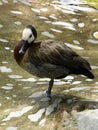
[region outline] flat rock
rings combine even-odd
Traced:
[[[78,130],[98,130],[98,109],[94,110],[90,110],[85,112],[83,112],[79,115],[78,122]]]

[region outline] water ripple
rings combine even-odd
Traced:
[[[36,8],[31,8],[32,11],[38,13],[40,13],[40,10]]]
[[[57,20],[57,18],[55,14],[52,14],[48,16],[51,18]]]
[[[29,0],[19,0],[16,2],[20,1],[23,5],[24,4],[28,6],[31,6],[30,1],[31,0],[27,1]]]
[[[0,28],[4,27],[2,26],[4,25],[0,24]]]
[[[34,78],[30,78],[26,79],[20,79],[17,81],[22,81],[27,82],[27,81],[31,82],[35,82],[37,80]]]
[[[5,129],[6,130],[17,130],[18,128],[19,127],[15,127],[11,126]]]
[[[53,29],[55,28],[50,28],[51,30],[58,33],[62,33],[62,31],[61,30]]]
[[[76,30],[73,24],[72,24],[68,22],[56,21],[58,22],[52,22],[53,25],[57,25],[62,26],[71,30]]]
[[[7,77],[14,79],[18,79],[23,77],[19,75],[18,75],[10,75]]]
[[[43,119],[39,122],[39,126],[44,126],[46,122],[46,119],[45,118]]]
[[[9,73],[13,71],[11,69],[6,67],[7,66],[0,66],[0,71],[5,73]]]
[[[19,21],[18,21],[13,22],[17,25],[21,25],[23,23]]]
[[[56,37],[52,34],[46,31],[44,32],[41,33],[41,34],[50,38],[54,38]]]
[[[2,86],[1,88],[5,90],[10,90],[14,88],[10,86],[9,86]]]
[[[48,11],[48,9],[46,8],[41,8],[40,10],[44,12]]]
[[[98,44],[98,40],[89,39],[87,40],[89,43]]]
[[[8,43],[8,40],[1,38],[0,37],[0,42]]]
[[[23,13],[19,11],[10,11],[11,13],[19,15],[22,15]]]
[[[73,45],[69,43],[65,43],[67,46],[73,48],[77,50],[82,50],[85,49],[79,46]]]

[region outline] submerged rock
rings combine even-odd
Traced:
[[[98,130],[98,109],[94,110],[90,110],[85,112],[83,112],[79,115],[78,122],[78,130]]]

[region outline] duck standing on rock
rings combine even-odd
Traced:
[[[50,78],[49,86],[47,91],[46,92],[47,96],[51,97],[51,90],[53,86],[54,80],[55,79],[60,79],[65,77],[71,74],[81,74],[88,77],[89,78],[93,79],[94,77],[93,73],[92,75],[90,64],[84,59],[76,53],[70,48],[64,44],[60,42],[52,40],[48,40],[37,42],[35,42],[36,38],[37,38],[37,34],[36,30],[32,25],[28,25],[23,31],[22,35],[22,39],[16,47],[15,46],[14,53],[14,57],[16,61],[23,69],[36,76],[42,78],[46,78],[44,77]]]

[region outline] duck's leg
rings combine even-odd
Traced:
[[[46,92],[47,96],[50,97],[51,97],[51,90],[53,86],[54,80],[55,79],[51,79],[49,82],[49,86],[47,91]]]

